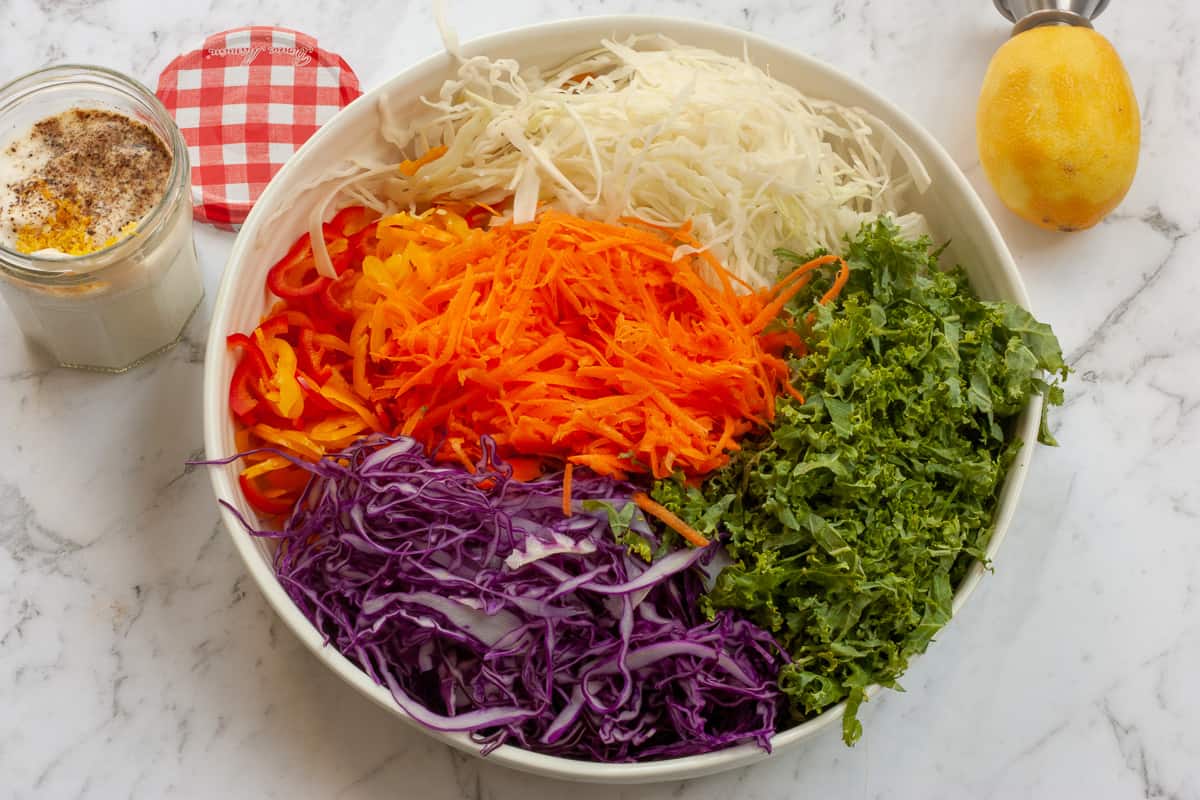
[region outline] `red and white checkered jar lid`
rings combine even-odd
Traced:
[[[190,153],[195,219],[235,231],[276,171],[320,126],[361,93],[357,76],[340,56],[318,48],[316,39],[298,31],[253,25],[208,36],[201,48],[177,57],[161,73],[156,94],[176,120]]]

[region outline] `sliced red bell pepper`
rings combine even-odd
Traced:
[[[298,349],[302,366],[305,372],[320,384],[324,383],[329,377],[332,371],[331,367],[325,363],[326,349],[318,343],[316,331],[311,328],[305,328],[300,331]]]
[[[277,313],[262,322],[258,327],[266,337],[284,335],[290,328],[307,329],[312,329],[316,326],[309,315],[301,311],[293,309],[288,309]]]
[[[229,392],[229,402],[230,408],[237,417],[245,422],[251,423],[253,413],[259,406],[260,398],[257,386],[261,376],[251,358],[243,357],[236,367],[230,383]]]
[[[336,275],[341,275],[353,262],[356,254],[350,250],[350,240],[344,237],[335,237],[327,240],[326,249]]]
[[[267,276],[267,284],[270,290],[280,298],[291,299],[310,296],[322,291],[329,279],[318,273],[307,235],[296,242],[286,255],[271,268]]]
[[[283,299],[296,299],[314,295],[323,290],[330,279],[318,273],[309,237],[305,235],[301,237],[277,263],[268,272],[267,283],[272,292]],[[336,273],[340,274],[361,256],[361,244],[371,232],[371,223],[377,216],[373,211],[361,206],[352,206],[340,210],[330,221],[321,226],[332,264]]]
[[[340,274],[338,278],[328,284],[318,297],[320,306],[330,317],[339,322],[352,322],[354,318],[353,310],[350,302],[351,294],[362,273],[356,270],[349,270]]]
[[[305,414],[302,419],[307,424],[309,416],[319,420],[331,414],[342,411],[322,395],[316,382],[309,375],[299,374],[297,380],[301,387],[305,398]]]
[[[239,475],[239,484],[247,500],[254,509],[262,513],[276,515],[288,512],[292,507],[292,503],[284,499],[268,495],[257,487],[254,481]]]
[[[255,410],[259,407],[262,396],[261,381],[269,372],[267,361],[254,340],[242,333],[234,333],[227,336],[227,344],[232,349],[241,351],[241,356],[230,382],[229,393],[230,408],[239,419],[252,423]]]
[[[233,350],[240,350],[243,358],[253,361],[260,374],[265,375],[268,371],[268,363],[256,343],[250,336],[240,333],[234,333],[227,336],[227,346]]]
[[[305,488],[312,476],[311,472],[294,466],[290,466],[264,474],[263,480],[271,489],[284,491],[288,495],[293,496]]]
[[[327,230],[332,229],[335,235],[345,238],[352,237],[370,225],[378,215],[374,211],[362,206],[350,206],[339,210],[327,225]]]
[[[335,274],[340,275],[347,269],[361,262],[363,244],[374,232],[371,223],[377,218],[377,214],[369,209],[358,205],[341,209],[329,222],[324,224],[322,228],[328,254]]]

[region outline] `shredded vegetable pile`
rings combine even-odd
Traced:
[[[561,514],[561,479],[552,476],[529,484],[514,480],[488,440],[475,472],[430,461],[414,439],[363,439],[336,457],[304,465],[316,478],[282,531],[258,531],[280,540],[276,568],[287,593],[328,640],[384,685],[413,718],[440,732],[469,732],[487,751],[507,741],[553,754],[607,762],[696,754],[744,740],[768,747],[780,698],[773,679],[785,660],[770,634],[726,611],[707,619],[697,612],[703,577],[696,564],[711,553],[704,549],[676,550],[646,565],[617,543],[609,530],[608,515],[626,513],[634,533],[657,546],[656,537],[632,504],[633,487],[580,470],[574,478],[570,517]]]
[[[797,268],[773,290],[739,294],[718,261],[706,259],[721,284],[713,287],[699,275],[700,256],[672,259],[675,241],[691,241],[686,229],[672,232],[594,222],[549,209],[530,224],[480,229],[440,206],[417,216],[399,212],[368,223],[369,211],[352,209],[331,225],[326,237],[337,256],[353,254],[334,282],[318,276],[310,248],[297,248],[273,269],[268,283],[288,300],[249,337],[234,337],[252,356],[241,379],[234,380],[234,410],[250,427],[244,448],[268,444],[311,459],[367,430],[413,436],[437,457],[474,465],[481,436],[491,436],[524,478],[569,463],[619,478],[637,474],[701,476],[724,465],[742,435],[771,422],[777,394],[788,391],[788,368],[781,348],[804,349],[800,337],[762,335],[793,295],[833,258],[818,259]],[[260,510],[276,512],[294,500],[298,483],[292,464],[265,454],[244,475],[243,488],[255,493]]]
[[[911,656],[922,653],[951,616],[954,589],[974,558],[983,559],[1006,469],[1021,445],[1007,431],[1033,395],[1044,392],[1050,403],[1061,402],[1061,389],[1047,384],[1042,371],[1066,377],[1067,368],[1052,330],[1019,307],[975,299],[961,270],[941,271],[929,240],[904,240],[892,224],[883,219],[865,228],[845,247],[852,274],[839,300],[814,315],[820,343],[796,365],[806,402],[781,399],[779,415],[769,434],[746,442],[732,464],[696,488],[677,479],[659,482],[653,496],[705,534],[721,529],[733,561],[704,600],[714,608],[734,608],[778,635],[795,660],[779,676],[795,719],[805,719],[842,700],[849,701],[842,726],[848,744],[862,736],[857,711],[872,683],[895,687]],[[797,297],[803,308],[814,298]]]
[[[605,476],[704,474],[723,465],[737,438],[774,417],[774,398],[787,379],[787,362],[767,352],[758,336],[783,305],[769,293],[737,295],[729,280],[718,290],[698,276],[694,258],[672,261],[672,245],[656,232],[592,222],[549,209],[530,224],[454,232],[453,214],[437,209],[422,218],[401,214],[386,218],[378,225],[379,255],[363,259],[363,276],[350,294],[359,320],[349,342],[356,359],[364,351],[365,366],[354,363],[354,387],[403,433],[475,461],[479,436],[491,435],[504,453],[586,466]],[[791,282],[798,289],[808,272],[800,272]]]
[[[336,169],[299,239],[265,274],[275,304],[253,330],[227,337],[238,358],[228,389],[238,455],[240,487],[259,521],[242,520],[255,534],[277,540],[275,568],[290,597],[335,648],[384,686],[411,717],[434,730],[469,733],[485,753],[505,744],[572,758],[623,762],[697,754],[740,743],[769,749],[774,733],[845,703],[843,737],[849,745],[861,736],[859,710],[872,684],[896,687],[905,668],[950,618],[953,594],[968,565],[985,556],[1006,471],[1021,444],[1012,437],[1013,421],[1038,393],[1058,403],[1067,370],[1052,331],[1018,306],[976,299],[961,270],[942,271],[912,201],[930,181],[917,158],[887,126],[866,112],[805,96],[745,60],[646,36],[602,45],[544,73],[505,59],[469,58],[417,114],[381,103],[381,133],[390,155]]]
[[[382,134],[407,153],[445,147],[445,155],[408,173],[377,165],[334,186],[330,199],[351,186],[354,196],[379,210],[420,209],[450,198],[510,207],[505,213],[521,223],[533,220],[539,200],[579,215],[614,222],[625,216],[672,228],[692,219],[700,246],[709,248],[733,273],[755,288],[771,286],[778,276],[777,248],[837,250],[843,237],[882,214],[893,214],[907,234],[923,232],[923,218],[904,209],[906,194],[926,187],[929,179],[911,149],[881,121],[865,111],[806,96],[745,60],[651,36],[610,42],[543,74],[507,59],[471,58],[461,64],[457,78],[446,82],[425,115],[384,108]]]

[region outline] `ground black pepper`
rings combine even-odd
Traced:
[[[0,200],[0,223],[13,232],[34,222],[53,230],[65,200],[85,221],[87,234],[99,248],[108,240],[121,234],[123,228],[145,216],[164,195],[173,159],[165,143],[145,124],[122,114],[101,109],[73,109],[36,123],[25,138],[12,143],[6,150],[8,156],[36,160],[26,177],[3,188],[7,196]]]

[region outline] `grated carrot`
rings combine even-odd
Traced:
[[[564,516],[568,517],[572,516],[572,508],[571,499],[573,468],[574,465],[568,461],[564,467],[563,483],[562,509]]]
[[[734,441],[772,418],[787,363],[764,348],[758,334],[802,284],[794,279],[782,293],[737,294],[727,274],[716,288],[700,277],[699,269],[720,270],[720,264],[700,256],[673,259],[679,239],[650,228],[605,224],[548,209],[531,223],[486,230],[468,229],[457,215],[441,207],[422,215],[398,214],[383,219],[369,273],[351,292],[357,318],[350,336],[352,386],[358,394],[387,407],[398,429],[458,460],[478,457],[478,436],[492,435],[504,456],[534,455],[547,466],[570,459],[603,474],[667,476],[673,468],[692,475],[722,466]],[[633,398],[632,402],[607,409],[595,401]],[[390,321],[394,309],[404,309],[403,325]],[[464,435],[444,437],[457,427]]]
[[[440,145],[428,149],[419,157],[415,159],[409,159],[401,162],[398,167],[398,171],[403,175],[407,177],[412,177],[423,166],[436,160],[446,153],[448,148],[444,145]]]
[[[677,532],[693,545],[697,547],[704,547],[709,544],[709,540],[665,507],[653,500],[643,492],[635,492],[632,497],[634,503],[644,512],[658,519],[670,528]]]

